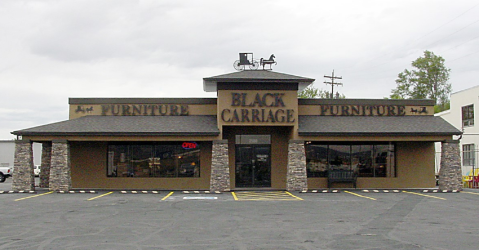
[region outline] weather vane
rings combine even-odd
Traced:
[[[265,59],[261,58],[259,62],[253,57],[253,53],[239,53],[239,60],[236,60],[233,65],[236,70],[241,71],[245,69],[245,66],[248,66],[250,70],[257,70],[261,65],[263,68],[263,70],[265,70],[265,66],[265,65],[269,65],[269,69],[266,69],[267,70],[272,70],[272,64],[277,64],[277,63],[274,59],[275,57],[273,53],[269,58],[270,59]]]

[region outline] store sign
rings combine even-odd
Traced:
[[[195,142],[183,142],[182,144],[182,148],[185,149],[196,149],[198,146],[199,145]]]
[[[406,107],[401,105],[319,105],[320,115],[327,116],[406,116]],[[426,114],[428,112],[424,106],[422,110],[424,110]]]
[[[101,114],[104,115],[127,116],[167,116],[165,115],[174,116],[184,116],[188,115],[188,105],[162,104],[125,104],[121,105],[101,105]]]
[[[239,93],[233,92],[231,95],[231,108],[227,108],[222,110],[220,115],[223,122],[232,123],[277,123],[292,123],[295,121],[294,114],[294,109],[288,109],[283,99],[285,93],[258,93],[254,94],[250,93]]]

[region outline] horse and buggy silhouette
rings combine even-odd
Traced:
[[[250,70],[255,70],[262,66],[264,71],[265,65],[269,65],[269,69],[267,70],[272,70],[272,64],[278,64],[275,60],[274,61],[275,57],[273,53],[269,58],[270,59],[265,59],[261,58],[259,61],[253,57],[253,53],[239,53],[239,60],[236,60],[233,65],[235,69],[240,71],[245,69],[245,66],[248,66]]]

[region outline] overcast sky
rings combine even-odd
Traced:
[[[324,75],[331,75],[333,69],[344,85],[336,89],[348,98],[383,98],[389,96],[399,72],[411,68],[411,62],[428,50],[444,58],[446,66],[451,69],[450,81],[454,92],[479,85],[479,2],[471,0],[457,0],[337,1],[303,1],[299,0],[239,1],[212,0],[170,1],[153,0],[145,1],[122,0],[60,1],[51,0],[37,1],[1,0],[0,6],[0,139],[14,139],[10,132],[68,119],[68,97],[216,97],[215,93],[203,92],[202,78],[234,72],[233,62],[238,59],[238,52],[253,52],[255,58],[268,57],[274,53],[278,64],[273,67],[273,71],[317,79],[313,87],[327,90]]]

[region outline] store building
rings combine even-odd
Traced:
[[[448,171],[443,179],[442,189],[459,189],[461,180],[454,177],[460,167],[457,141],[451,141],[453,135],[461,135],[460,131],[439,117],[434,117],[432,100],[336,99],[297,99],[297,93],[315,80],[266,70],[246,70],[203,79],[204,91],[217,92],[217,98],[69,98],[70,114],[69,120],[11,132],[17,136],[13,190],[33,190],[32,178],[31,142],[43,143],[41,186],[51,190],[92,189],[208,190],[217,191],[248,189],[298,190],[349,187],[352,183],[327,183],[334,171],[353,172],[357,188],[435,188],[435,142],[442,142],[446,147],[443,170]]]
[[[434,115],[441,117],[459,130],[463,131],[460,142],[462,170],[462,175],[466,178],[479,175],[479,169],[477,166],[476,160],[479,154],[479,149],[477,145],[479,145],[479,127],[475,121],[474,109],[479,106],[479,86],[475,86],[467,89],[452,93],[450,99],[450,109],[436,114]],[[437,142],[436,147],[437,156],[441,154],[441,144]]]

